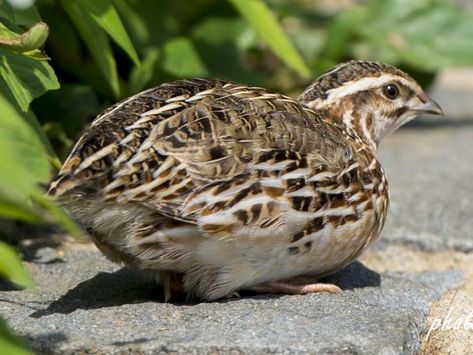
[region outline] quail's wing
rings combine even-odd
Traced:
[[[218,90],[225,83],[215,80],[196,79],[191,81],[183,80],[150,89],[124,100],[114,105],[97,117],[76,144],[63,166],[56,179],[50,185],[49,193],[54,196],[62,196],[78,188],[85,189],[98,194],[104,194],[107,198],[131,188],[146,184],[155,179],[159,172],[165,170],[169,163],[162,165],[167,157],[158,154],[153,147],[146,148],[143,144],[150,138],[150,134],[157,124],[191,107],[201,100],[209,90]],[[155,172],[159,166],[160,170]]]
[[[337,195],[343,200],[343,186],[348,189],[349,180],[345,186],[341,181],[350,177],[356,167],[350,147],[344,144],[339,132],[314,112],[285,96],[269,93],[265,89],[247,87],[219,81],[194,80],[178,82],[152,90],[118,104],[96,120],[72,152],[52,189],[58,195],[77,188],[96,189],[104,198],[122,203],[132,202],[144,204],[169,217],[183,221],[198,224],[206,233],[220,237],[234,236],[238,233],[267,234],[282,226],[287,229],[287,216],[295,220],[293,231],[299,231],[301,223],[297,223],[301,213],[314,212],[331,205],[337,209]],[[330,190],[336,198],[329,201],[325,195]]]

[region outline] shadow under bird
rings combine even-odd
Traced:
[[[382,138],[416,116],[422,114],[442,114],[442,110],[409,75],[390,65],[366,61],[349,61],[321,75],[297,100],[259,87],[251,87],[221,80],[196,79],[175,81],[147,90],[114,105],[97,117],[76,144],[49,191],[88,232],[97,246],[110,260],[141,270],[163,285],[167,301],[173,290],[183,290],[191,297],[209,300],[219,299],[243,289],[265,292],[300,294],[315,292],[341,292],[338,286],[314,281],[354,261],[368,245],[379,236],[386,218],[389,197],[387,181],[377,156],[377,147]]]

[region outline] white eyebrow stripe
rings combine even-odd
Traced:
[[[341,86],[331,89],[327,91],[328,97],[329,100],[338,99],[350,95],[354,94],[358,92],[385,85],[395,80],[395,81],[400,82],[404,85],[416,91],[410,82],[404,78],[396,75],[385,74],[378,77],[366,77],[361,79],[350,81],[345,83]]]

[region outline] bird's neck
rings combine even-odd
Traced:
[[[371,149],[373,153],[377,153],[377,145],[378,147],[377,139],[373,125],[374,118],[372,112],[367,112],[351,110],[348,110],[343,113],[341,121],[343,126],[348,133],[356,139],[360,139],[364,143]],[[333,120],[341,120],[337,117],[332,117]]]
[[[307,105],[311,108],[321,113],[324,118],[347,132],[349,137],[364,144],[376,155],[378,143],[377,131],[374,126],[375,120],[374,113],[367,110],[357,110],[350,101],[345,102],[339,102],[332,105],[323,104]]]

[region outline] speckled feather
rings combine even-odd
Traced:
[[[374,150],[355,130],[347,129],[325,111],[315,111],[300,102],[324,98],[328,90],[365,74],[362,70],[387,70],[378,64],[360,64],[360,68],[343,69],[324,76],[301,96],[300,101],[256,87],[248,87],[225,81],[199,79],[178,81],[145,91],[113,106],[97,118],[76,145],[55,181],[51,184],[50,191],[88,231],[99,248],[113,260],[153,272],[163,281],[169,272],[181,273],[186,291],[204,299],[217,299],[236,290],[264,282],[306,274],[320,276],[334,271],[355,259],[368,244],[378,236],[384,223],[388,202],[387,182]],[[389,66],[389,73],[399,74],[399,70]]]

